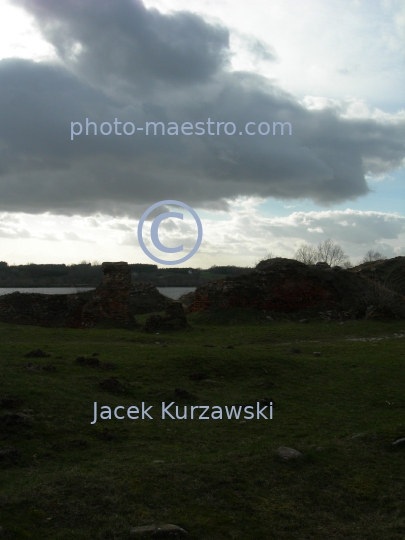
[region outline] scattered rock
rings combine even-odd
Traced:
[[[0,447],[0,463],[13,464],[15,464],[19,462],[21,458],[21,451],[15,448],[9,447]]]
[[[268,406],[273,405],[274,407],[274,402],[271,398],[265,397],[259,400],[260,405],[264,405]]]
[[[298,321],[301,323],[309,323],[309,319],[302,319]]]
[[[104,390],[113,393],[120,393],[125,392],[125,388],[124,387],[116,377],[111,377],[99,382],[99,386]]]
[[[32,371],[56,371],[56,367],[52,365],[43,365],[43,366],[31,363],[28,363],[22,366],[25,369]]]
[[[181,388],[175,388],[175,393],[176,397],[183,399],[195,399],[195,396],[186,390]]]
[[[273,321],[274,319],[270,316],[266,316],[266,320]]]
[[[20,413],[7,413],[0,416],[0,426],[3,427],[13,428],[14,427],[30,427],[32,423],[30,417],[24,414]]]
[[[188,534],[185,530],[178,526],[171,524],[158,523],[160,524],[157,524],[135,527],[130,530],[130,536],[134,537],[145,538],[165,538],[169,537],[174,538],[178,538],[186,536]]]
[[[282,458],[282,459],[287,461],[287,460],[300,458],[304,456],[303,455],[302,453],[292,448],[286,447],[279,447],[276,451],[277,455]]]
[[[75,361],[81,365],[88,367],[96,368],[100,366],[100,361],[96,358],[91,358],[85,357],[79,356],[81,357],[77,357]]]
[[[354,439],[365,437],[364,436],[367,434],[363,433],[358,433],[360,434],[357,434],[351,437],[352,441]]]
[[[6,396],[0,399],[0,407],[2,408],[9,409],[13,409],[17,408],[21,405],[23,404],[23,400],[17,397],[10,396]]]
[[[209,375],[208,374],[203,372],[198,372],[200,373],[195,373],[190,375],[189,378],[190,380],[199,381],[203,380],[208,379]]]
[[[78,357],[77,359],[76,357],[76,362],[83,366],[92,368],[101,369],[116,369],[115,365],[111,363],[104,363],[100,362],[97,358],[89,357]]]
[[[321,352],[313,352],[313,356],[317,357],[321,357],[322,356]]]
[[[286,350],[286,354],[300,354],[301,352],[300,350],[295,348],[292,348],[287,351]]]
[[[402,439],[399,439],[396,441],[392,443],[392,445],[396,445],[405,443],[405,438],[400,438]]]
[[[29,352],[24,355],[22,355],[26,358],[43,358],[50,357],[51,355],[46,353],[40,349],[36,349]]]
[[[324,447],[317,447],[316,450],[317,452],[321,452],[324,451]]]

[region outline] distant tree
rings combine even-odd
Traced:
[[[302,244],[296,251],[294,257],[297,260],[306,264],[315,264],[318,262],[325,262],[332,266],[339,265],[348,268],[352,266],[347,255],[341,247],[337,243],[330,239],[324,241],[319,243],[316,247],[309,244]]]
[[[302,244],[295,252],[294,258],[299,261],[306,264],[315,264],[318,260],[318,253],[317,249],[313,246],[308,244]]]
[[[372,250],[368,250],[361,262],[364,263],[377,261],[384,260],[387,258],[380,253],[380,252]]]
[[[327,239],[319,243],[317,247],[318,261],[326,262],[331,266],[340,265],[342,266],[349,261],[349,258],[340,245],[339,245],[331,239]]]

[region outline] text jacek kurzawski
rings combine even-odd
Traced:
[[[169,403],[161,402],[160,417],[163,420],[233,420],[257,420],[261,419],[266,420],[272,420],[273,416],[273,405],[271,401],[267,406],[257,401],[256,406],[252,405],[244,406],[240,405],[224,406],[208,406],[202,405],[196,406],[182,405],[178,405],[174,402]],[[115,419],[122,420],[126,419],[133,420],[154,420],[152,409],[157,408],[153,406],[149,406],[143,401],[139,407],[134,405],[127,407],[122,406],[110,407],[106,405],[100,406],[98,412],[98,403],[94,401],[94,409],[93,420],[90,424],[94,424],[99,420],[110,420]]]

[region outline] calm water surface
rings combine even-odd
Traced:
[[[181,296],[190,292],[194,292],[196,288],[197,287],[158,287],[159,292],[160,292],[166,296],[175,300],[176,300]]]
[[[92,287],[44,287],[40,287],[36,288],[0,288],[0,295],[10,294],[17,291],[23,293],[31,293],[54,294],[73,294],[78,292],[82,292],[95,289]],[[184,294],[194,291],[196,287],[159,287],[158,290],[163,294],[168,297],[176,300]]]

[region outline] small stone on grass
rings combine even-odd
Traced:
[[[295,459],[303,457],[302,453],[292,448],[286,447],[279,447],[276,451],[277,455],[283,459],[283,460],[287,461],[291,459]]]
[[[104,390],[108,392],[115,393],[120,393],[125,392],[125,388],[124,387],[118,379],[114,377],[111,377],[99,382],[99,386]]]
[[[43,358],[50,357],[51,355],[46,353],[40,349],[36,349],[29,352],[24,355],[25,358]]]
[[[147,538],[165,538],[170,537],[174,538],[179,537],[177,538],[183,537],[187,535],[186,531],[180,527],[172,524],[157,524],[135,527],[130,530],[130,537]]]
[[[405,443],[405,438],[400,438],[402,439],[399,439],[396,441],[392,443],[392,445],[396,445]]]

